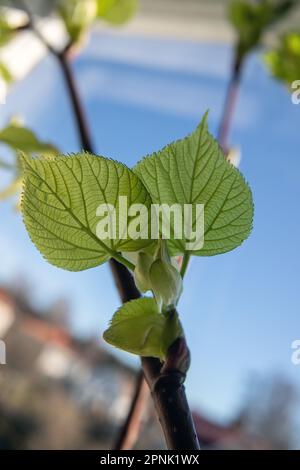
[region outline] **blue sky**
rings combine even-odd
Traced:
[[[300,105],[293,105],[287,91],[269,77],[257,56],[252,56],[247,63],[230,142],[242,150],[241,170],[252,187],[255,204],[254,230],[250,238],[234,252],[211,258],[194,258],[186,277],[185,289],[179,308],[192,354],[192,364],[187,383],[188,395],[193,406],[218,419],[230,419],[239,408],[249,375],[255,372],[267,376],[280,372],[300,388],[300,367],[291,363],[291,342],[300,338],[299,253],[300,147]],[[75,70],[86,106],[97,153],[123,161],[130,166],[143,156],[192,131],[206,110],[210,108],[209,123],[212,133],[216,133],[225,93],[231,56],[230,48],[223,45],[129,37],[107,33],[96,33],[84,53],[75,63]],[[20,218],[12,209],[12,202],[0,205],[0,282],[8,282],[22,275],[32,284],[36,302],[43,305],[61,296],[67,298],[71,304],[73,330],[79,334],[100,336],[119,302],[108,268],[103,266],[80,273],[65,272],[46,263],[29,240]],[[53,141],[65,152],[79,150],[68,103],[58,68],[52,58],[47,58],[22,82],[14,86],[5,106],[1,107],[0,120],[3,125],[9,116],[18,115],[44,139]],[[131,362],[133,356],[123,355]]]

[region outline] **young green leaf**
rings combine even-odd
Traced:
[[[140,298],[126,303],[116,312],[111,321],[110,327],[105,331],[103,336],[106,342],[118,348],[137,355],[155,357],[164,360],[168,349],[177,338],[182,335],[182,329],[176,313],[171,317],[168,317],[159,313],[156,302],[153,298]]]
[[[150,243],[150,239],[132,238],[122,230],[135,219],[126,215],[126,211],[131,204],[137,203],[144,204],[148,209],[151,203],[151,199],[142,183],[135,174],[124,165],[109,159],[84,153],[68,156],[58,156],[54,158],[24,159],[24,166],[25,178],[22,202],[22,210],[25,224],[32,240],[47,260],[51,263],[64,269],[77,271],[87,269],[99,265],[112,257],[117,257],[120,251],[137,251]],[[119,211],[119,196],[125,196],[127,201],[123,209]],[[116,226],[116,234],[110,231]],[[115,206],[115,212],[109,210]],[[114,238],[109,237],[114,234]]]
[[[108,22],[114,24],[118,25],[126,22],[133,16],[136,11],[138,2],[137,0],[97,0],[98,6],[98,18],[103,19]]]
[[[149,277],[150,268],[153,262],[153,256],[146,252],[140,251],[137,256],[137,259],[134,272],[134,277],[135,283],[140,292],[146,292],[151,290],[152,286]]]
[[[151,282],[151,288],[155,296],[157,302],[159,306],[163,310],[167,308],[176,306],[182,292],[183,288],[182,278],[178,270],[172,265],[160,259],[156,259],[151,266],[149,274],[150,284]]]
[[[189,226],[194,230],[197,226],[198,218],[195,212],[196,204],[204,204],[204,243],[201,249],[192,250],[190,254],[206,256],[227,252],[239,246],[248,236],[252,228],[253,208],[252,196],[249,188],[240,172],[225,160],[224,156],[218,144],[208,131],[206,119],[205,116],[196,131],[184,139],[171,144],[158,152],[146,157],[138,163],[134,170],[144,183],[151,196],[153,203],[171,205],[178,204],[182,207],[182,214],[184,204],[191,204],[193,212]],[[175,255],[189,251],[187,248],[188,238],[176,239],[174,235],[176,229],[174,219],[171,218],[173,236],[168,243],[171,254]]]

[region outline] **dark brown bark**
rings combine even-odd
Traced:
[[[189,363],[189,352],[184,338],[179,338],[170,348],[168,357],[166,363],[162,364],[158,359],[148,358],[142,358],[142,364],[145,376],[149,386],[156,410],[165,438],[168,450],[199,450],[200,448],[192,417],[187,400],[185,390],[184,383]]]
[[[67,48],[62,53],[58,53],[57,56],[66,84],[69,93],[70,99],[71,104],[73,108],[73,115],[75,120],[75,124],[78,129],[78,135],[80,139],[82,149],[87,152],[93,153],[93,148],[92,141],[87,120],[82,107],[81,101],[79,98],[71,67],[67,59]]]
[[[156,410],[166,441],[168,449],[173,450],[197,450],[200,448],[192,417],[186,397],[184,383],[186,372],[189,366],[189,353],[184,339],[180,339],[173,346],[165,364],[163,364],[157,359],[149,357],[144,357],[141,359],[143,372],[146,380],[149,386]],[[125,266],[119,264],[116,260],[111,260],[111,267],[113,275],[123,303],[133,299],[139,298],[140,294],[135,285],[133,278]],[[136,419],[141,420],[134,411],[135,406],[140,404],[140,396],[143,392],[143,388],[138,384],[128,416],[121,431],[119,440],[116,449],[125,449],[127,438],[132,433],[136,426]]]

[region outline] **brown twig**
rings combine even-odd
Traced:
[[[82,150],[83,149],[88,152],[93,153],[93,147],[89,130],[89,127],[87,123],[87,119],[84,115],[84,113],[81,102],[79,98],[73,75],[70,64],[67,58],[66,48],[62,53],[57,53],[56,56],[59,62],[62,72],[64,76],[67,88],[68,89],[74,113],[73,112],[78,129],[78,134],[80,137]]]
[[[158,359],[148,358],[142,358],[142,363],[145,377],[149,386],[156,410],[166,441],[169,450],[200,450],[197,434],[194,427],[192,415],[190,411],[185,392],[184,383],[190,360],[190,355],[186,343],[185,338],[181,337],[176,340],[169,350],[166,361],[163,366]]]
[[[127,416],[122,426],[116,441],[115,445],[114,450],[129,450],[133,448],[137,440],[141,424],[143,414],[145,407],[145,403],[147,402],[149,395],[149,388],[144,378],[144,374],[141,369],[138,374],[133,397],[131,402],[129,411]]]
[[[241,75],[243,60],[239,56],[237,51],[236,51],[233,63],[232,70],[231,78],[228,85],[227,90],[225,101],[221,118],[218,134],[218,140],[220,145],[226,154],[229,150],[228,141],[228,137],[236,105],[238,92],[240,85]]]

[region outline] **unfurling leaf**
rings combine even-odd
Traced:
[[[123,231],[135,220],[126,213],[130,205],[135,203],[142,204],[149,209],[151,200],[144,186],[137,176],[123,164],[105,158],[84,153],[68,156],[58,156],[54,158],[40,158],[36,159],[24,158],[24,168],[25,176],[22,203],[22,210],[25,224],[32,240],[47,260],[54,265],[68,270],[79,271],[100,265],[112,257],[118,252],[138,251],[151,242],[151,240],[131,237]],[[126,201],[121,200],[124,206],[121,210],[120,196],[125,197]]]
[[[240,172],[227,162],[217,142],[208,132],[206,118],[205,116],[197,129],[190,135],[184,139],[171,144],[158,152],[146,157],[138,163],[134,170],[144,183],[151,196],[153,203],[168,205],[168,209],[175,204],[179,204],[184,214],[184,204],[189,204],[193,210],[187,233],[191,236],[192,230],[198,232],[197,227],[199,219],[196,210],[196,205],[204,204],[204,216],[203,245],[201,249],[192,250],[186,249],[190,242],[183,229],[183,225],[189,221],[185,219],[182,224],[182,238],[176,238],[175,233],[177,228],[175,219],[170,217],[171,225],[171,239],[167,241],[171,254],[175,255],[184,253],[188,251],[192,254],[206,256],[227,252],[239,246],[248,236],[252,228],[253,210],[253,204],[251,191]]]
[[[116,312],[111,321],[110,327],[105,331],[103,336],[106,342],[125,351],[142,356],[149,356],[158,358],[164,361],[168,349],[178,337],[182,335],[182,329],[176,313],[176,311],[169,317],[159,313],[156,302],[153,298],[140,298],[126,303]]]
[[[159,310],[160,311],[164,312],[168,311],[176,306],[183,289],[182,278],[178,270],[173,264],[167,250],[166,241],[161,239],[160,239],[157,244],[155,253],[154,254],[141,251],[138,255],[134,273],[135,282],[138,289],[142,292],[152,291],[155,297]]]
[[[151,283],[149,277],[150,268],[153,262],[153,256],[150,254],[142,251],[137,254],[137,260],[134,272],[135,283],[140,292],[146,292],[152,289]]]
[[[183,289],[182,278],[178,270],[172,265],[160,259],[156,259],[151,266],[149,276],[150,280],[151,288],[154,294],[159,307],[163,310],[176,306]]]
[[[129,20],[133,16],[136,11],[138,2],[137,0],[97,0],[98,4],[98,17],[110,23],[118,25],[118,24],[122,24]]]

